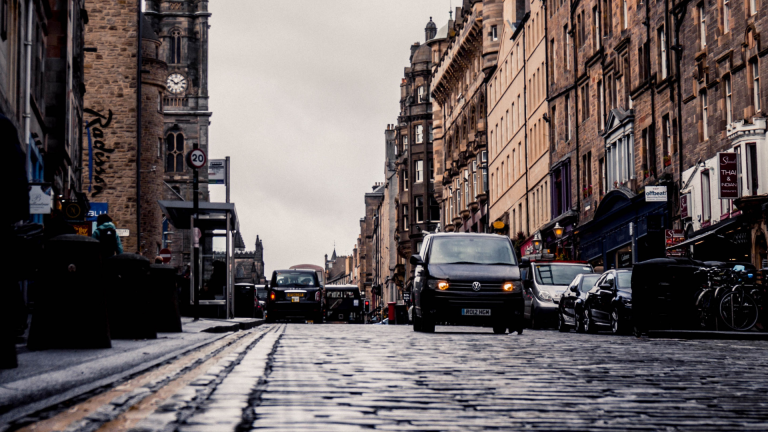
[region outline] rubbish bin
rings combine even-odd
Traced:
[[[108,294],[108,312],[111,337],[115,339],[157,339],[155,321],[151,318],[153,313],[152,302],[153,298],[151,285],[149,281],[150,261],[145,257],[135,254],[125,253],[108,258],[105,262],[105,278]]]
[[[698,328],[699,324],[698,314],[695,304],[695,294],[706,281],[706,275],[696,273],[700,267],[706,267],[705,263],[684,258],[657,258],[637,263],[633,268],[631,284],[632,288],[632,313],[636,334],[646,333],[650,330],[685,330]]]
[[[235,317],[254,318],[255,285],[247,283],[237,283],[234,288],[234,313]]]
[[[153,309],[152,317],[154,318],[156,332],[182,332],[182,327],[178,301],[177,278],[176,271],[172,266],[161,264],[151,264],[149,275],[152,287],[152,295],[150,302]]]
[[[395,306],[395,310],[396,318],[395,323],[399,325],[405,325],[409,324],[408,312],[406,304],[398,304]]]
[[[45,243],[41,275],[38,286],[27,347],[32,350],[55,348],[64,349],[91,348],[110,348],[111,344],[107,313],[106,290],[110,287],[102,279],[102,271],[99,242],[93,238],[72,234],[56,236]]]

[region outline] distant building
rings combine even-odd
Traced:
[[[265,284],[267,280],[265,273],[263,255],[264,257],[264,250],[262,241],[257,234],[254,251],[235,251],[234,255],[235,263],[235,283],[242,283]]]
[[[325,254],[325,270],[327,285],[345,285],[352,284],[354,269],[354,256],[337,256],[335,248],[330,259]]]

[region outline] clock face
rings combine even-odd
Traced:
[[[166,83],[167,88],[170,93],[177,94],[183,93],[187,87],[187,82],[186,78],[182,75],[177,73],[174,73],[168,76]]]

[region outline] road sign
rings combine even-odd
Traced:
[[[171,260],[171,252],[168,248],[164,248],[160,250],[159,257],[162,258],[164,264],[168,264]]]
[[[226,159],[215,159],[209,161],[208,168],[208,175],[209,173],[208,182],[210,184],[226,184]]]
[[[194,149],[189,152],[187,156],[187,161],[188,165],[194,169],[199,169],[205,166],[207,159],[206,155],[204,151],[198,148],[199,149]]]

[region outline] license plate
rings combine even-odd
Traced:
[[[292,296],[294,297],[290,297],[292,302],[300,302],[300,297],[296,296]]]
[[[462,309],[462,315],[467,316],[491,316],[491,310],[489,309]]]
[[[302,293],[286,293],[286,296],[289,297],[303,297],[304,294]]]

